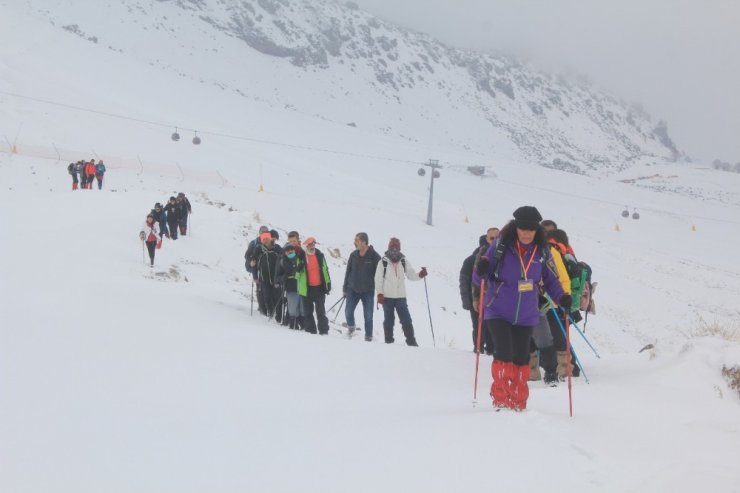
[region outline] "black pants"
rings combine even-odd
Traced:
[[[305,329],[307,332],[316,333],[317,329],[317,321],[318,323],[318,334],[327,334],[329,329],[325,306],[325,294],[321,286],[313,287],[309,285],[306,297],[302,297],[304,311]],[[313,319],[314,307],[316,312],[316,320]]]
[[[171,240],[176,240],[178,235],[177,221],[168,221],[168,227],[170,235]]]
[[[481,339],[481,352],[492,354],[494,345],[492,340],[490,331],[486,330],[486,323],[485,320],[482,327],[483,331]],[[474,350],[477,349],[478,335],[478,323],[479,313],[471,308],[470,313],[473,330],[472,331],[473,346]]]
[[[282,293],[281,288],[273,286],[266,282],[263,282],[261,286],[261,292],[263,300],[263,305],[266,309],[268,317],[272,317],[275,316]],[[281,318],[277,317],[278,321]]]
[[[150,265],[153,265],[155,254],[156,245],[156,241],[151,242],[147,240],[146,245],[149,255],[150,261]]]
[[[565,327],[564,316],[558,309],[557,314],[557,319],[553,310],[548,310],[547,314],[547,318],[553,340],[553,345],[556,351],[565,351],[567,347],[566,344],[566,339],[561,328],[561,323],[563,328]]]
[[[530,340],[532,335],[533,327],[514,325],[507,321],[502,319],[485,320],[487,329],[491,334],[494,345],[494,361],[512,362],[517,366],[529,365],[529,360]]]

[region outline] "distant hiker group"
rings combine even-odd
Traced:
[[[332,284],[325,256],[316,246],[317,240],[310,236],[302,243],[298,231],[288,233],[288,242],[280,247],[278,232],[261,225],[258,238],[250,242],[244,256],[246,269],[253,276],[252,302],[257,299],[259,312],[295,330],[302,330],[314,334],[327,335],[330,327],[325,304],[327,295],[331,292]],[[354,238],[355,249],[349,257],[342,287],[342,298],[334,306],[339,305],[339,311],[346,300],[344,327],[349,338],[361,330],[355,323],[354,313],[358,304],[362,302],[365,341],[373,341],[373,301],[379,306],[383,305],[384,317],[383,326],[385,343],[394,343],[395,314],[398,315],[407,345],[417,346],[413,325],[406,300],[405,280],[421,280],[428,274],[424,267],[417,273],[401,252],[400,240],[392,237],[383,258],[374,250],[366,233],[360,232]]]
[[[98,190],[102,189],[103,182],[106,171],[106,167],[102,159],[97,162],[94,158],[89,161],[80,160],[74,163],[69,163],[67,170],[72,178],[72,190],[83,189],[92,189],[93,181],[97,179]]]
[[[478,356],[482,352],[493,356],[491,371],[493,379],[490,392],[495,407],[525,410],[529,393],[528,380],[541,380],[540,366],[545,370],[544,381],[551,386],[571,376],[579,377],[580,369],[567,347],[565,327],[581,320],[580,310],[593,313],[591,270],[587,264],[578,261],[565,233],[551,220],[544,221],[536,207],[524,206],[514,212],[514,219],[501,229],[491,228],[480,238],[478,248],[464,260],[460,273],[460,290],[463,308],[470,311],[473,330],[474,349]]]
[[[188,219],[192,212],[192,206],[184,193],[180,192],[177,196],[171,196],[168,201],[166,206],[163,207],[161,203],[157,202],[154,207],[147,216],[143,227],[139,234],[141,240],[146,247],[149,254],[150,266],[154,265],[155,250],[162,248],[162,242],[164,237],[174,240],[178,240],[178,233],[182,236],[186,236],[188,231]]]

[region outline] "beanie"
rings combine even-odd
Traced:
[[[515,226],[520,229],[531,230],[537,230],[539,226],[540,221],[542,221],[542,217],[537,209],[532,206],[522,206],[515,210],[513,214],[515,221]]]

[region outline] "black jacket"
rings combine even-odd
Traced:
[[[285,292],[297,292],[296,267],[297,257],[291,260],[286,255],[281,255],[278,261],[276,278],[278,282],[285,287]]]
[[[266,283],[269,285],[277,285],[277,266],[280,253],[274,248],[270,249],[262,245],[259,248],[261,252],[257,261],[257,270],[261,281]]]
[[[183,219],[187,218],[188,214],[192,212],[192,208],[190,203],[187,198],[183,198],[180,202],[176,202],[176,206],[178,207],[178,218]]]
[[[349,289],[358,293],[372,292],[375,288],[374,281],[377,264],[381,260],[381,256],[370,245],[364,256],[360,255],[358,250],[353,251],[349,256],[343,287],[343,293],[347,293]]]
[[[465,259],[462,265],[459,276],[459,287],[463,309],[468,310],[473,310],[477,312],[479,307],[475,304],[479,299],[480,287],[472,285],[472,277],[478,258],[487,250],[488,245],[475,249],[472,254]]]
[[[167,222],[170,224],[176,224],[180,217],[179,213],[180,209],[176,203],[168,202],[164,208],[167,218]]]

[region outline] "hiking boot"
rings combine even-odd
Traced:
[[[372,336],[365,336],[365,341],[370,342],[372,342],[373,339]]]
[[[529,381],[538,381],[542,379],[542,376],[540,370],[540,359],[538,353],[535,351],[530,353],[529,364],[530,370]]]
[[[544,377],[543,379],[544,383],[552,387],[553,387],[557,386],[559,381],[557,373],[557,371],[545,371]]]

